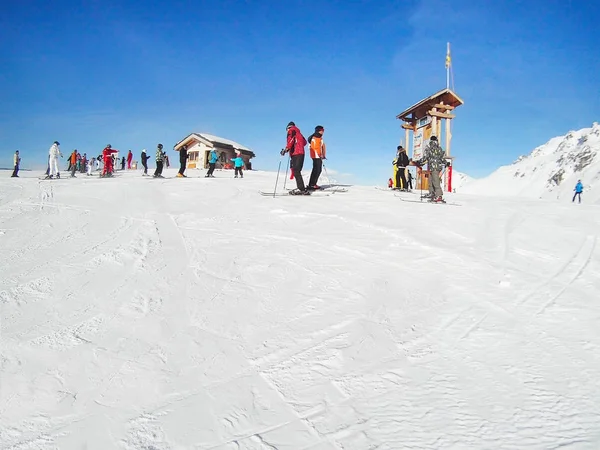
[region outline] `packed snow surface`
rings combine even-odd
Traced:
[[[92,176],[41,182],[33,172],[0,180],[0,258],[1,351],[0,449],[178,449],[261,450],[558,448],[599,449],[600,445],[600,252],[597,241],[600,207],[542,200],[514,200],[457,194],[446,197],[461,206],[419,203],[417,193],[402,196],[369,187],[350,186],[346,192],[310,197],[262,197],[257,190],[273,190],[275,173],[246,172],[244,179],[234,179],[231,171],[217,171],[215,179],[204,179],[204,171],[189,171],[190,179],[152,179],[132,170],[107,180]]]

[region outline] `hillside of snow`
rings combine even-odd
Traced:
[[[454,170],[452,174],[452,189],[458,192],[462,192],[462,188],[467,184],[475,180],[468,175],[458,171]]]
[[[583,202],[600,204],[600,124],[595,122],[592,127],[570,132],[567,135],[553,138],[545,144],[536,148],[527,156],[523,156],[510,165],[501,167],[487,177],[470,182],[461,189],[461,193],[479,194],[489,196],[515,196],[532,198],[557,199],[566,202],[572,199],[574,186],[580,178],[585,187],[583,197]]]
[[[447,205],[422,204],[416,195],[351,185],[346,192],[306,196],[262,197],[256,191],[273,189],[275,172],[246,172],[244,179],[233,179],[231,171],[215,171],[215,179],[204,178],[204,171],[188,171],[189,179],[173,179],[177,169],[166,169],[167,180],[139,176],[140,172],[119,172],[112,180],[89,176],[41,182],[36,172],[0,178],[0,302],[2,345],[0,349],[0,449],[131,449],[306,450],[542,448],[600,449],[600,252],[597,240],[600,207],[450,194]]]

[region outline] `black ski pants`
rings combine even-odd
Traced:
[[[14,170],[12,176],[13,177],[18,177],[19,168],[19,164],[17,164],[14,166]]]
[[[182,161],[180,161],[180,166],[179,173],[183,176],[186,169],[186,160]]]
[[[156,161],[156,169],[154,175],[154,176],[158,176],[162,174],[163,166],[163,162],[162,160],[160,161]]]
[[[207,173],[207,176],[212,176],[216,166],[216,163],[209,163],[209,169]]]
[[[147,162],[145,159],[142,163],[142,164],[144,168],[144,174],[147,174],[148,170]]]
[[[573,203],[578,196],[578,202],[581,203],[581,192],[576,192],[573,197],[572,201]]]
[[[243,178],[243,174],[242,167],[235,167],[235,176],[237,177],[239,173],[239,176]]]
[[[396,188],[399,189],[405,189],[407,188],[407,184],[405,174],[405,167],[398,167],[398,169],[396,173]]]
[[[317,183],[322,171],[322,166],[323,164],[322,159],[318,158],[314,158],[312,159],[313,163],[313,166],[309,181],[309,187],[313,187],[317,185]]]
[[[299,155],[295,155],[291,156],[291,165],[298,190],[302,191],[306,190],[302,175],[302,171],[305,155],[300,153]]]

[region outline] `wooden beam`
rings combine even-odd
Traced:
[[[452,110],[456,108],[454,107],[449,105],[441,104],[442,103],[433,105],[433,108],[436,108],[446,110]]]
[[[448,119],[452,119],[456,117],[455,115],[445,113],[441,113],[436,111],[428,111],[427,114],[434,117]]]
[[[412,118],[403,118],[400,120],[402,120],[409,123],[415,123],[416,121],[416,119]]]
[[[406,130],[414,130],[417,128],[413,125],[406,124],[402,124],[401,127],[402,128]]]

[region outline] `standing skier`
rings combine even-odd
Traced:
[[[405,175],[405,170],[410,162],[405,149],[401,146],[397,146],[397,156],[393,163],[397,167],[396,176],[396,189],[398,190],[407,191],[407,183]]]
[[[147,162],[149,158],[146,153],[146,151],[147,150],[143,149],[141,155],[141,162],[144,169],[143,176],[145,176],[147,175],[148,167]]]
[[[578,197],[578,202],[581,203],[581,195],[583,191],[583,185],[580,179],[578,181],[574,189],[575,193],[573,197],[572,202],[574,202],[576,197]]]
[[[440,146],[435,135],[430,137],[430,141],[424,151],[422,158],[412,163],[420,168],[424,162],[428,162],[430,171],[430,179],[431,189],[433,193],[433,197],[428,201],[438,203],[446,203],[443,199],[443,192],[441,186],[440,172],[444,169],[443,168],[449,165],[445,159],[445,154],[443,150]]]
[[[164,178],[162,175],[163,165],[163,161],[165,156],[162,150],[163,149],[163,145],[159,143],[157,147],[156,154],[155,153],[156,164],[156,168],[155,172],[153,176],[155,178]]]
[[[102,172],[100,176],[103,177],[112,177],[114,170],[114,160],[113,155],[119,152],[117,150],[112,148],[111,144],[108,144],[102,152],[103,164],[103,168]]]
[[[187,150],[187,145],[183,145],[180,149],[179,151],[179,155],[180,167],[178,174],[177,172],[177,177],[187,177],[184,173],[186,169],[187,160],[189,156]]]
[[[298,188],[289,192],[292,195],[310,195],[310,192],[305,187],[301,171],[302,171],[305,155],[304,147],[306,146],[307,141],[296,126],[294,122],[290,122],[287,126],[287,139],[286,148],[280,152],[282,156],[289,152],[291,159],[291,166],[295,180]]]
[[[71,177],[76,177],[75,174],[77,167],[77,158],[78,154],[76,149],[75,148],[70,156],[70,165]]]
[[[59,149],[60,144],[58,141],[54,141],[53,145],[50,147],[49,154],[49,172],[46,178],[53,178],[54,174],[60,179],[60,174],[58,164],[58,159],[59,155],[62,159],[63,156]]]
[[[132,150],[129,150],[127,156],[127,169],[130,170],[131,168],[131,166],[133,155],[131,151]]]
[[[213,173],[214,171],[219,157],[218,156],[216,149],[213,148],[210,153],[209,164],[209,169],[205,177],[214,177]]]
[[[308,190],[314,190],[319,189],[317,182],[322,171],[323,161],[326,157],[326,147],[323,139],[324,127],[319,125],[315,127],[315,132],[310,136],[308,140],[310,147],[310,155],[313,162],[313,166],[309,181]]]
[[[241,152],[238,150],[236,150],[236,158],[231,159],[234,163],[235,170],[235,174],[234,178],[238,178],[238,173],[241,179],[242,177],[243,179],[243,170],[244,162],[241,156]]]
[[[18,177],[18,175],[20,164],[21,159],[19,153],[19,151],[17,150],[14,155],[14,170],[12,175],[10,176],[13,177]]]

